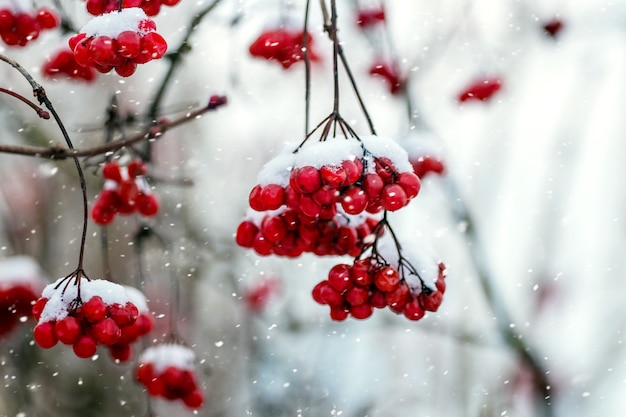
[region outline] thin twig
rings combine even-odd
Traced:
[[[45,110],[38,106],[34,103],[21,95],[13,91],[0,87],[0,92],[4,93],[18,99],[26,104],[32,108],[37,114],[41,118],[46,120],[50,118],[50,114]]]

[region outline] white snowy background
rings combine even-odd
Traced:
[[[145,253],[146,292],[152,307],[167,315],[170,273],[179,278],[182,295],[180,331],[195,350],[206,400],[201,416],[343,416],[347,417],[538,416],[531,377],[497,328],[498,312],[484,295],[464,227],[454,215],[445,179],[428,177],[413,204],[390,218],[400,234],[431,246],[449,268],[448,288],[439,312],[414,323],[385,310],[364,321],[331,322],[327,307],[315,304],[309,293],[335,263],[349,261],[305,256],[298,259],[262,258],[234,245],[233,236],[260,168],[290,141],[302,139],[304,132],[304,72],[302,63],[285,72],[278,64],[250,58],[246,49],[261,31],[287,17],[296,25],[303,21],[303,1],[223,1],[192,37],[192,49],[168,90],[163,110],[171,113],[204,103],[212,93],[227,94],[229,105],[166,134],[156,146],[152,173],[162,178],[190,177],[195,186],[156,185],[164,210],[151,225],[174,243],[166,256],[155,244]],[[413,1],[387,0],[389,29],[404,71],[411,72],[410,94],[419,116],[415,134],[426,134],[446,159],[448,174],[472,215],[476,231],[496,290],[496,303],[509,311],[509,327],[534,351],[550,382],[552,416],[619,416],[625,408],[626,263],[624,259],[626,194],[624,187],[626,72],[626,1]],[[0,168],[5,230],[21,237],[17,245],[4,238],[1,256],[23,253],[35,256],[51,278],[67,275],[75,265],[81,224],[79,188],[71,161],[55,162],[1,154]],[[142,393],[129,382],[131,367],[111,365],[105,353],[93,361],[77,360],[63,346],[41,353],[26,381],[15,376],[26,360],[15,353],[20,342],[12,339],[1,345],[5,386],[0,414],[70,415],[90,400],[95,415],[145,415]],[[79,148],[98,144],[109,98],[116,93],[121,112],[144,112],[168,65],[156,61],[140,67],[134,77],[101,76],[94,85],[42,80],[39,69],[44,57],[63,41],[55,31],[23,50],[6,49],[1,52],[19,61],[41,81]],[[404,101],[388,94],[383,82],[366,74],[375,52],[353,23],[352,2],[338,2],[340,38],[379,135],[401,138],[410,133]],[[331,45],[322,32],[319,4],[313,1],[310,25],[321,62],[312,64],[311,121],[313,127],[332,110]],[[29,142],[43,132],[45,141],[62,141],[52,122],[38,121],[20,102],[1,96],[2,143]],[[119,218],[110,231],[113,275],[122,283],[133,283],[137,272],[131,240],[137,221]],[[165,10],[154,20],[171,47],[177,46],[193,13],[209,3],[185,1]],[[475,75],[501,75],[504,88],[489,102],[458,104],[454,97]],[[281,291],[262,313],[249,313],[241,301],[244,290],[267,275],[281,279]],[[341,75],[341,113],[359,134],[369,132],[347,80]],[[99,229],[91,223],[86,270],[95,278],[102,273]],[[7,65],[0,67],[2,86],[29,95],[29,85]],[[556,41],[543,35],[540,25],[557,14],[566,24]],[[192,415],[181,404],[156,403],[163,416]],[[63,2],[77,22],[87,20],[82,4]],[[101,183],[88,168],[91,201]],[[101,398],[81,389],[86,385],[110,393]]]

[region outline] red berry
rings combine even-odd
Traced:
[[[402,187],[405,192],[408,199],[411,199],[417,196],[421,187],[420,179],[416,174],[409,172],[404,172],[399,175],[397,179],[397,183]]]
[[[346,173],[346,179],[343,186],[348,186],[354,184],[360,179],[363,172],[363,166],[360,160],[357,159],[353,160],[346,160],[342,161],[342,166]]]
[[[117,35],[116,39],[117,43],[117,53],[123,57],[131,59],[139,55],[141,48],[141,36],[137,33],[133,31],[124,31]]]
[[[114,320],[110,318],[107,318],[103,320],[96,323],[91,327],[93,334],[98,343],[108,346],[111,346],[119,341],[121,337],[121,331],[119,327]]]
[[[473,100],[482,101],[486,101],[492,98],[502,87],[502,81],[496,77],[489,78],[484,78],[478,79],[472,83],[458,95],[457,100],[461,103]]]
[[[363,304],[351,307],[350,312],[351,314],[354,318],[363,320],[369,318],[373,313],[373,307],[369,304]]]
[[[374,173],[367,173],[363,181],[363,188],[365,192],[370,200],[374,200],[380,197],[382,191],[385,185],[384,181],[382,179],[378,174]]]
[[[55,326],[55,322],[45,322],[37,324],[34,329],[33,333],[35,342],[40,346],[45,349],[51,348],[56,345],[58,341],[54,330]]]
[[[149,32],[142,37],[141,44],[141,54],[149,56],[151,60],[160,58],[164,56],[167,50],[167,44],[165,40],[161,35],[156,32]]]
[[[404,306],[403,313],[408,319],[416,321],[421,319],[425,314],[425,312],[421,306],[417,298],[414,298]]]
[[[116,344],[109,347],[110,354],[113,359],[122,362],[127,362],[130,358],[132,354],[132,350],[129,344]]]
[[[104,178],[118,182],[122,181],[122,177],[119,165],[115,162],[106,162],[103,166],[102,170],[102,174]]]
[[[259,232],[259,228],[252,222],[248,221],[243,221],[238,227],[236,234],[236,243],[240,246],[246,248],[250,248],[253,246],[256,236]]]
[[[279,185],[275,184],[269,184],[261,188],[259,197],[262,203],[266,210],[276,210],[284,204],[285,198],[285,191],[283,187]]]
[[[397,269],[391,266],[384,266],[376,271],[374,278],[374,283],[378,289],[384,292],[392,292],[398,287],[400,283],[400,279],[399,274]]]
[[[142,160],[138,159],[134,159],[129,163],[127,168],[128,174],[131,178],[135,178],[146,175],[147,171],[147,169],[146,165]]]
[[[348,214],[354,215],[359,214],[363,212],[367,206],[368,202],[368,198],[364,190],[357,186],[352,186],[343,192],[341,199],[341,205],[344,211]]]
[[[318,294],[314,295],[314,299],[322,301],[321,304],[327,304],[333,306],[340,306],[344,304],[344,300],[340,293],[329,285],[328,281],[321,281],[323,282],[317,285],[315,291]]]
[[[411,293],[409,288],[405,283],[404,285],[400,285],[394,290],[390,292],[385,293],[385,297],[387,305],[395,312],[399,313],[410,299],[411,297]]]
[[[297,172],[295,180],[298,185],[299,189],[304,193],[312,193],[319,189],[321,185],[321,179],[319,171],[315,168],[311,166],[307,166],[300,168]]]
[[[395,211],[407,205],[408,203],[408,198],[406,193],[402,187],[398,184],[391,184],[384,187],[381,196],[381,204],[384,209],[390,211]]]
[[[368,258],[355,261],[351,269],[351,277],[356,284],[364,287],[368,287],[373,281],[373,278],[370,270],[371,268],[371,260]]]
[[[92,323],[96,323],[101,321],[105,319],[108,311],[107,306],[103,301],[101,297],[97,296],[94,296],[86,302],[82,304],[82,312],[84,316],[88,321]]]
[[[144,385],[148,385],[152,381],[154,377],[154,366],[150,363],[140,363],[135,370],[135,378]]]
[[[348,309],[347,309],[343,306],[331,306],[330,309],[330,316],[332,320],[337,321],[342,321],[346,319],[348,317],[349,313]]]
[[[355,286],[347,290],[345,297],[346,301],[352,306],[357,306],[362,305],[368,302],[370,295],[369,290],[363,287],[359,286]]]
[[[330,286],[338,292],[342,293],[354,285],[353,281],[351,280],[350,273],[350,266],[346,264],[339,264],[332,267],[328,275],[328,282]]]
[[[0,9],[0,32],[3,32],[11,30],[14,25],[14,17],[11,11],[7,9]]]
[[[96,353],[97,349],[97,345],[93,338],[89,336],[84,335],[79,338],[73,345],[73,350],[76,355],[80,358],[90,358]]]
[[[358,11],[356,21],[358,26],[364,29],[370,28],[380,23],[385,22],[385,14],[384,9],[380,8],[374,8],[370,9],[365,9]]]
[[[261,230],[264,236],[267,240],[271,242],[278,243],[284,240],[287,234],[287,226],[281,217],[266,217],[262,223]]]
[[[320,175],[322,183],[326,186],[331,189],[336,189],[342,186],[345,182],[347,177],[347,173],[342,165],[337,166],[331,165],[324,165],[320,170]]]
[[[60,21],[56,14],[52,11],[46,8],[41,8],[38,12],[36,17],[37,21],[42,28],[47,29],[53,29],[59,25]]]
[[[69,345],[74,344],[81,335],[82,331],[81,326],[79,320],[72,316],[68,316],[57,322],[56,321],[55,330],[55,335],[59,341],[65,344]]]
[[[199,389],[195,389],[189,393],[182,398],[186,406],[192,409],[196,409],[202,407],[204,401],[204,397],[202,393]]]
[[[136,319],[136,315],[134,318],[131,309],[127,308],[127,306],[123,306],[117,303],[115,303],[108,306],[108,314],[111,319],[116,323],[118,327],[125,327],[131,325]]]
[[[424,292],[420,293],[418,297],[421,304],[424,309],[429,311],[436,312],[438,309],[442,301],[443,295],[440,291],[435,291],[427,295]]]
[[[45,306],[48,301],[48,299],[43,297],[40,297],[35,303],[32,307],[32,314],[35,319],[35,320],[39,321],[42,312],[45,307]]]
[[[94,38],[90,44],[89,48],[89,52],[94,62],[103,66],[108,66],[113,65],[116,58],[116,46],[114,41],[111,37],[101,35]]]
[[[119,64],[114,67],[115,71],[119,76],[124,77],[129,77],[135,73],[137,68],[137,64],[131,61],[126,61],[120,64]]]

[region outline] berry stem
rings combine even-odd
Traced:
[[[310,9],[310,0],[306,0],[305,13],[303,28],[302,42],[303,46],[303,54],[305,69],[305,130],[304,134],[306,138],[309,132],[310,118],[311,73],[311,68],[309,48],[308,24]]]
[[[160,122],[143,132],[125,139],[120,139],[89,148],[82,149],[70,148],[72,149],[63,148],[59,146],[45,147],[0,144],[0,153],[9,153],[55,160],[87,156],[93,156],[115,151],[138,142],[157,138],[170,129],[186,123],[197,118],[206,112],[214,110],[227,103],[223,102],[211,104],[186,114],[177,119],[167,122]]]
[[[45,110],[38,106],[36,104],[19,94],[10,90],[0,87],[0,92],[4,93],[18,99],[31,107],[37,113],[39,117],[46,120],[50,118],[50,114]]]
[[[0,59],[11,65],[23,75],[32,87],[34,96],[36,97],[40,104],[42,104],[49,110],[58,126],[69,149],[74,151],[74,146],[64,125],[51,102],[47,96],[43,87],[38,83],[34,79],[19,63],[1,54]],[[88,222],[88,208],[86,180],[77,155],[72,156],[79,178],[82,195],[83,209],[83,223],[79,253],[78,264],[76,270],[76,276],[80,290],[80,280],[83,273],[83,263]]]

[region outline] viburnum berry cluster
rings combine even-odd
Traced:
[[[140,356],[138,360],[138,365],[135,370],[135,376],[137,381],[146,387],[148,394],[155,397],[161,397],[168,400],[182,400],[187,407],[194,409],[202,407],[204,400],[204,396],[196,380],[194,363],[195,355],[193,351],[185,346],[178,344],[161,344],[147,348]]]
[[[291,29],[281,25],[280,27],[267,30],[261,33],[257,39],[250,45],[249,50],[251,56],[279,62],[284,69],[288,69],[294,64],[305,59],[303,49],[305,46],[304,37],[304,33],[302,29]],[[311,61],[317,61],[320,59],[313,49],[313,38],[311,34],[307,32],[306,36],[308,56]]]
[[[356,22],[358,26],[362,29],[370,29],[386,22],[386,16],[384,8],[380,7],[372,7],[368,8],[361,8],[357,10],[356,17]]]
[[[123,77],[130,77],[136,70],[138,64],[144,64],[152,60],[162,58],[167,50],[167,44],[164,38],[156,32],[156,25],[153,20],[149,19],[142,9],[135,7],[107,13],[93,18],[83,27],[79,33],[71,37],[68,42],[77,63],[82,66],[91,67],[102,73],[107,73],[114,69],[117,74]]]
[[[25,321],[32,316],[32,305],[38,297],[44,285],[38,265],[33,259],[27,256],[14,256],[0,260],[0,338],[12,332],[19,323]]]
[[[443,263],[428,255],[428,251],[420,245],[413,243],[403,251],[397,242],[386,242],[377,246],[378,242],[373,246],[372,255],[355,260],[353,264],[339,264],[331,268],[327,278],[316,285],[312,292],[313,299],[319,303],[330,307],[330,317],[336,321],[342,321],[351,316],[357,319],[365,319],[371,316],[375,308],[381,309],[387,307],[395,313],[402,314],[408,319],[416,321],[424,317],[426,311],[437,311],[441,303],[445,287],[446,268]]]
[[[48,349],[60,342],[67,345],[72,345],[74,353],[81,358],[90,358],[96,353],[98,345],[110,347],[121,342],[124,329],[134,324],[139,316],[138,308],[132,301],[124,287],[106,280],[92,280],[64,277],[45,287],[41,296],[33,306],[33,314],[38,321],[34,329],[34,340],[40,347]]]
[[[254,248],[261,255],[276,254],[293,257],[305,252],[311,252],[321,255],[359,255],[364,244],[372,241],[372,228],[379,220],[373,216],[385,210],[394,211],[407,205],[419,192],[420,180],[413,172],[406,153],[394,140],[372,136],[360,138],[333,139],[304,145],[295,150],[288,149],[269,162],[259,174],[259,182],[252,190],[249,197],[249,205],[253,211],[239,226],[236,237],[239,246]]]
[[[22,5],[19,1],[15,3],[3,1],[0,4],[0,36],[6,45],[11,46],[25,46],[31,41],[37,39],[42,31],[56,28],[59,24],[60,20],[56,14],[51,10],[47,8],[40,8],[36,10],[32,10],[29,5]]]
[[[154,16],[158,14],[162,6],[174,6],[180,2],[180,0],[121,0],[121,9],[134,8],[140,8],[149,16]],[[89,13],[95,16],[97,16],[119,10],[120,6],[120,0],[86,0],[86,8]]]
[[[145,178],[146,166],[141,160],[135,159],[126,166],[120,166],[116,161],[111,161],[104,164],[102,171],[105,182],[102,190],[92,208],[92,218],[97,224],[104,225],[111,223],[117,214],[127,215],[137,212],[142,215],[150,217],[157,214],[159,207],[159,202],[155,195],[151,192]]]
[[[486,77],[480,77],[475,79],[458,94],[457,101],[460,103],[471,101],[481,101],[485,102],[490,100],[502,87],[502,81],[500,77],[494,76],[490,76]]]
[[[50,57],[44,64],[42,72],[46,78],[54,79],[61,75],[73,80],[83,80],[90,83],[96,79],[97,73],[94,68],[82,66],[77,63],[73,52],[68,48],[60,50]]]

